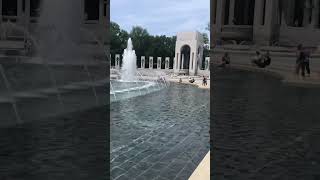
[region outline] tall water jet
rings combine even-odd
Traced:
[[[135,50],[133,50],[133,47],[131,38],[130,37],[127,44],[127,48],[124,50],[123,57],[123,63],[121,73],[121,80],[126,81],[135,81],[136,79],[136,73],[137,69],[136,66],[136,62],[137,56],[136,58]]]

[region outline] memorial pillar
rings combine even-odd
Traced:
[[[180,68],[180,55],[181,54],[177,53],[177,58],[175,59],[176,63],[176,69],[179,70]]]
[[[206,57],[205,60],[205,70],[209,70],[210,58],[211,57]]]
[[[261,33],[262,23],[263,13],[264,0],[255,0],[254,15],[253,33],[253,39],[256,45],[258,42],[262,40]]]
[[[264,12],[263,13],[264,0],[255,0],[254,18],[254,26],[260,26],[262,23],[263,14]]]
[[[309,0],[306,0],[305,3],[304,7],[303,22],[303,26],[306,27],[310,25],[309,19],[311,14],[311,5]]]
[[[161,62],[162,58],[161,57],[157,57],[157,69],[161,69]]]
[[[2,16],[2,0],[0,0],[0,22],[1,24],[3,19]]]
[[[141,69],[144,69],[145,67],[145,56],[141,56]]]
[[[313,4],[312,15],[312,23],[311,21],[312,27],[317,28],[319,25],[319,0],[313,0]]]
[[[149,57],[149,69],[153,69],[153,57]]]
[[[234,21],[233,23],[234,17],[234,12],[235,4],[235,0],[230,0],[230,2],[229,6],[230,4],[229,9],[229,25],[234,25]]]
[[[168,57],[166,57],[165,60],[165,69],[169,69],[170,58]]]
[[[24,20],[23,15],[23,2],[22,1],[24,0],[17,0],[17,22],[20,24],[24,23],[23,22],[23,18]]]
[[[225,0],[217,0],[217,6],[216,11],[217,9],[216,16],[216,26],[215,35],[214,39],[216,40],[220,40],[221,38],[222,25],[224,21],[223,8],[225,4]]]
[[[105,20],[103,15],[104,9],[104,0],[99,0],[99,22],[100,24],[104,24],[105,22],[104,23]]]
[[[80,5],[81,11],[80,16],[81,20],[81,24],[84,24],[85,20],[85,0],[80,0]]]
[[[182,54],[182,65],[180,69],[184,69],[184,56],[186,55]]]
[[[212,0],[210,1],[211,5],[210,3],[211,9],[211,24],[216,24],[216,19],[217,9],[216,5],[217,7],[217,0]]]
[[[27,27],[29,27],[30,21],[30,0],[25,0],[25,18],[27,19],[25,19]]]
[[[255,12],[254,29],[254,41],[259,44],[264,45],[270,45],[274,41],[277,36],[276,32],[277,33],[279,33],[279,31],[275,29],[280,27],[277,26],[279,12],[278,11],[279,0],[256,0]],[[262,21],[263,13],[265,13],[265,17],[264,24],[262,27]],[[263,11],[264,1],[265,3],[265,12],[263,12]]]

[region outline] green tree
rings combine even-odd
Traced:
[[[130,33],[120,28],[118,24],[114,22],[110,22],[110,30],[111,44],[110,51],[112,55],[117,54],[122,54],[124,49],[127,47],[127,42],[129,37],[132,37],[133,46],[137,56],[137,62],[138,68],[140,65],[140,57],[145,56],[147,57],[152,56],[156,59],[158,57],[162,57],[164,62],[164,58],[167,57],[173,58],[175,54],[175,50],[176,36],[169,37],[165,36],[153,36],[149,34],[147,30],[139,26],[133,27]],[[173,63],[171,60],[171,68]],[[148,64],[148,61],[145,62]]]
[[[150,36],[147,30],[139,26],[134,26],[136,27],[133,27],[130,33],[130,37],[132,38],[134,48],[136,52],[136,55],[139,57],[145,54],[144,53],[144,52],[150,44]]]
[[[209,42],[208,34],[206,33],[201,33],[203,37],[204,43],[204,44],[208,44]]]
[[[123,49],[127,48],[126,47],[126,43],[129,37],[129,34],[124,30],[120,29],[120,27],[117,23],[113,22],[111,22],[110,25],[110,36],[111,40],[110,43],[111,47],[110,50],[111,54],[122,54]]]

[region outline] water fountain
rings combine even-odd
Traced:
[[[112,80],[110,81],[111,91],[110,90],[111,101],[115,101],[129,98],[142,95],[156,91],[157,91],[163,88],[164,86],[158,83],[162,83],[156,80],[152,79],[146,80],[142,77],[142,75],[138,70],[137,72],[136,61],[137,58],[134,49],[133,51],[133,46],[131,38],[129,38],[127,44],[127,48],[124,50],[123,55],[123,64],[120,71],[120,80]]]
[[[12,79],[12,68],[8,69],[8,63],[3,66],[0,64],[0,76],[5,82],[3,86],[8,92],[12,100],[3,97],[6,95],[0,94],[0,99],[10,102],[14,111],[17,123],[35,119],[39,117],[54,116],[69,112],[78,111],[95,106],[100,106],[106,103],[102,94],[105,94],[105,83],[107,80],[105,77],[105,67],[106,65],[104,61],[98,62],[92,55],[91,49],[86,47],[82,42],[94,42],[94,49],[99,51],[97,55],[101,57],[106,57],[104,43],[99,41],[95,34],[82,27],[81,16],[81,2],[77,0],[58,0],[54,1],[50,0],[43,0],[41,4],[41,11],[39,20],[36,28],[31,33],[28,27],[21,26],[10,22],[2,23],[0,27],[3,32],[18,32],[20,36],[31,41],[34,53],[32,57],[23,57],[22,62],[15,61],[14,67],[25,72],[22,67],[26,66],[37,69],[32,74],[39,74],[41,78],[36,78],[41,81],[32,80],[32,84],[40,84],[35,85],[36,89],[29,88],[25,89],[17,88],[11,88]],[[27,106],[27,104],[35,101],[38,103]],[[37,97],[48,97],[49,100],[39,98]],[[8,34],[3,34],[0,38],[4,38]],[[40,106],[43,110],[37,110]],[[23,94],[23,97],[16,95]],[[70,72],[76,72],[74,75]],[[1,102],[4,104],[8,102]]]
[[[121,75],[121,80],[126,81],[132,81],[136,80],[136,55],[134,49],[133,51],[133,46],[131,38],[130,37],[127,44],[127,48],[124,50],[123,57],[123,63]]]

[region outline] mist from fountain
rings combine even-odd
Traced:
[[[39,42],[40,46],[38,51],[40,56],[48,60],[52,60],[63,59],[63,61],[69,61],[76,60],[82,56],[82,51],[80,50],[79,41],[81,38],[81,1],[77,0],[43,0],[41,6],[41,10],[38,29],[39,35]]]

